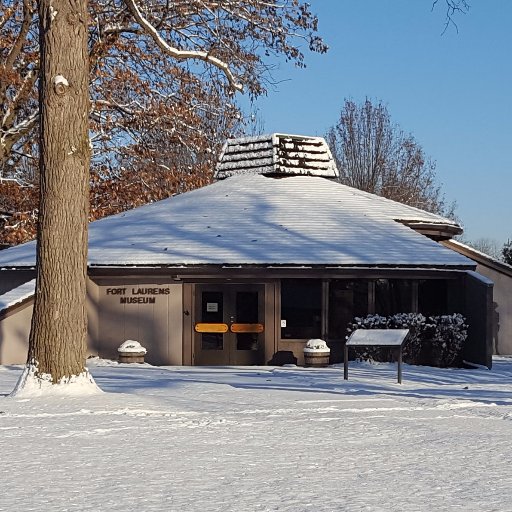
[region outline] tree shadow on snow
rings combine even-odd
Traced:
[[[174,388],[178,390],[191,384],[202,384],[227,386],[238,389],[295,392],[334,395],[341,398],[391,397],[396,400],[403,398],[449,400],[465,400],[485,404],[512,405],[512,396],[509,385],[512,381],[512,363],[497,361],[492,371],[482,370],[445,369],[404,365],[402,385],[396,383],[397,371],[395,364],[350,363],[348,381],[343,380],[343,367],[333,367],[322,369],[313,369],[272,367],[252,368],[224,367],[153,367],[146,365],[136,368],[121,365],[106,372],[92,368],[97,383],[104,391],[126,393]]]

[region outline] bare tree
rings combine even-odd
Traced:
[[[88,45],[91,101],[89,118],[92,147],[92,178],[96,186],[92,201],[91,219],[113,211],[102,208],[109,200],[98,195],[98,185],[105,195],[117,188],[119,200],[110,203],[137,204],[119,196],[134,189],[123,186],[138,178],[132,167],[143,167],[147,178],[154,172],[157,181],[165,165],[173,176],[182,173],[189,186],[201,185],[207,167],[212,168],[219,148],[226,138],[241,133],[243,120],[234,92],[240,89],[255,97],[265,93],[271,78],[266,56],[281,56],[299,66],[303,65],[303,47],[322,53],[327,48],[316,34],[317,20],[307,5],[298,1],[228,0],[221,2],[210,0],[88,0]],[[0,238],[0,243],[18,243],[34,237],[37,204],[16,203],[21,196],[37,197],[39,152],[37,148],[39,51],[37,0],[0,0],[0,194],[10,195],[11,215]],[[189,178],[188,164],[192,160],[202,169],[195,184]],[[166,140],[157,149],[157,139]]]
[[[494,259],[498,260],[502,260],[502,249],[497,241],[493,239],[486,237],[482,237],[474,240],[465,241],[465,243],[478,251],[487,255]]]
[[[394,200],[429,211],[453,217],[454,205],[447,205],[440,187],[436,182],[435,163],[426,156],[422,148],[410,134],[405,134],[398,125],[392,123],[388,110],[381,102],[374,104],[368,98],[360,106],[351,100],[345,100],[338,123],[329,129],[326,137],[339,170],[341,183]]]
[[[280,2],[257,0],[225,0],[221,2],[210,0],[151,0],[143,2],[136,0],[88,0],[89,14],[88,18],[91,98],[91,122],[93,149],[93,163],[101,163],[105,155],[124,154],[124,148],[137,146],[141,152],[146,131],[158,126],[172,143],[199,150],[203,150],[205,138],[211,144],[214,133],[210,127],[201,135],[204,123],[224,125],[226,116],[234,119],[241,115],[233,99],[233,91],[244,89],[251,96],[263,95],[271,78],[265,57],[280,55],[299,66],[304,66],[303,45],[313,51],[324,52],[327,47],[316,34],[317,20],[307,5],[296,0],[284,0]],[[21,161],[33,158],[35,148],[33,130],[38,121],[37,85],[39,62],[38,18],[34,0],[0,0],[0,153],[0,173],[15,173]]]
[[[25,45],[34,20],[32,0],[23,0],[23,9],[18,11],[19,1],[3,0],[0,16],[1,27],[11,22],[19,15],[23,24],[9,41],[10,49],[2,48],[2,59],[13,60],[24,70],[18,81],[18,92],[2,90],[4,115],[11,125],[3,124],[1,145],[9,151],[16,145],[16,131],[36,123],[40,115],[40,175],[41,185],[38,238],[36,294],[30,339],[28,368],[36,379],[57,382],[85,373],[86,297],[88,192],[90,154],[89,123],[90,106],[88,88],[90,82],[89,63],[108,79],[122,82],[130,77],[129,73],[114,73],[108,62],[122,62],[127,47],[145,55],[136,61],[140,67],[140,82],[158,70],[154,67],[145,68],[146,60],[170,59],[185,66],[176,68],[188,78],[179,84],[184,87],[209,83],[220,90],[222,99],[244,89],[256,96],[264,91],[265,55],[278,54],[302,66],[303,56],[296,39],[308,40],[310,50],[324,52],[327,48],[316,34],[317,22],[307,5],[295,0],[284,0],[278,3],[261,0],[178,0],[171,2],[164,0],[91,0],[90,5],[100,7],[103,18],[93,16],[92,20],[98,24],[97,46],[90,52],[87,0],[38,0],[39,48],[33,36],[29,44],[40,57],[32,59],[32,67],[26,68],[27,58],[19,48]],[[127,92],[113,101],[93,97],[93,103],[123,110],[131,110],[137,123],[136,108],[146,108]],[[39,108],[31,109],[31,103],[18,103],[19,95],[33,86],[35,72],[39,72]],[[157,114],[172,123],[172,110]],[[98,56],[107,55],[103,70]],[[192,104],[196,96],[187,96]],[[7,72],[2,66],[2,80]]]
[[[464,14],[468,13],[470,9],[470,3],[466,0],[444,0],[445,10],[445,25],[443,33],[449,28],[447,27],[453,26],[458,32],[458,27],[455,21],[455,17],[460,14]],[[439,0],[433,0],[432,7],[432,11],[439,4]]]

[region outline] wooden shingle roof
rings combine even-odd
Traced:
[[[296,266],[309,265],[352,267],[460,268],[473,270],[476,266],[474,262],[407,227],[404,222],[413,220],[452,226],[453,221],[318,177],[295,176],[284,179],[274,179],[260,175],[243,174],[225,179],[205,187],[93,222],[89,231],[89,266],[167,266],[222,265]],[[30,242],[0,252],[0,268],[35,266],[36,243]]]
[[[331,153],[327,144],[323,138],[297,135],[290,135],[274,133],[274,134],[228,140],[224,145],[220,159],[216,169],[215,179],[223,179],[233,175],[246,174],[261,174],[267,176],[290,176],[305,175],[329,178],[338,178],[338,172]]]

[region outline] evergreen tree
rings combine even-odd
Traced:
[[[508,264],[512,266],[512,240],[509,239],[504,245],[502,249],[502,253],[503,261]]]

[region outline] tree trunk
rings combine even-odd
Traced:
[[[50,374],[53,382],[57,382],[63,378],[83,373],[85,366],[87,323],[86,304],[88,186],[90,155],[88,128],[89,98],[88,88],[89,62],[87,43],[87,0],[39,0],[40,40],[41,57],[39,94],[40,112],[40,175],[41,185],[37,253],[37,283],[29,346],[28,363],[37,365],[39,375]]]

